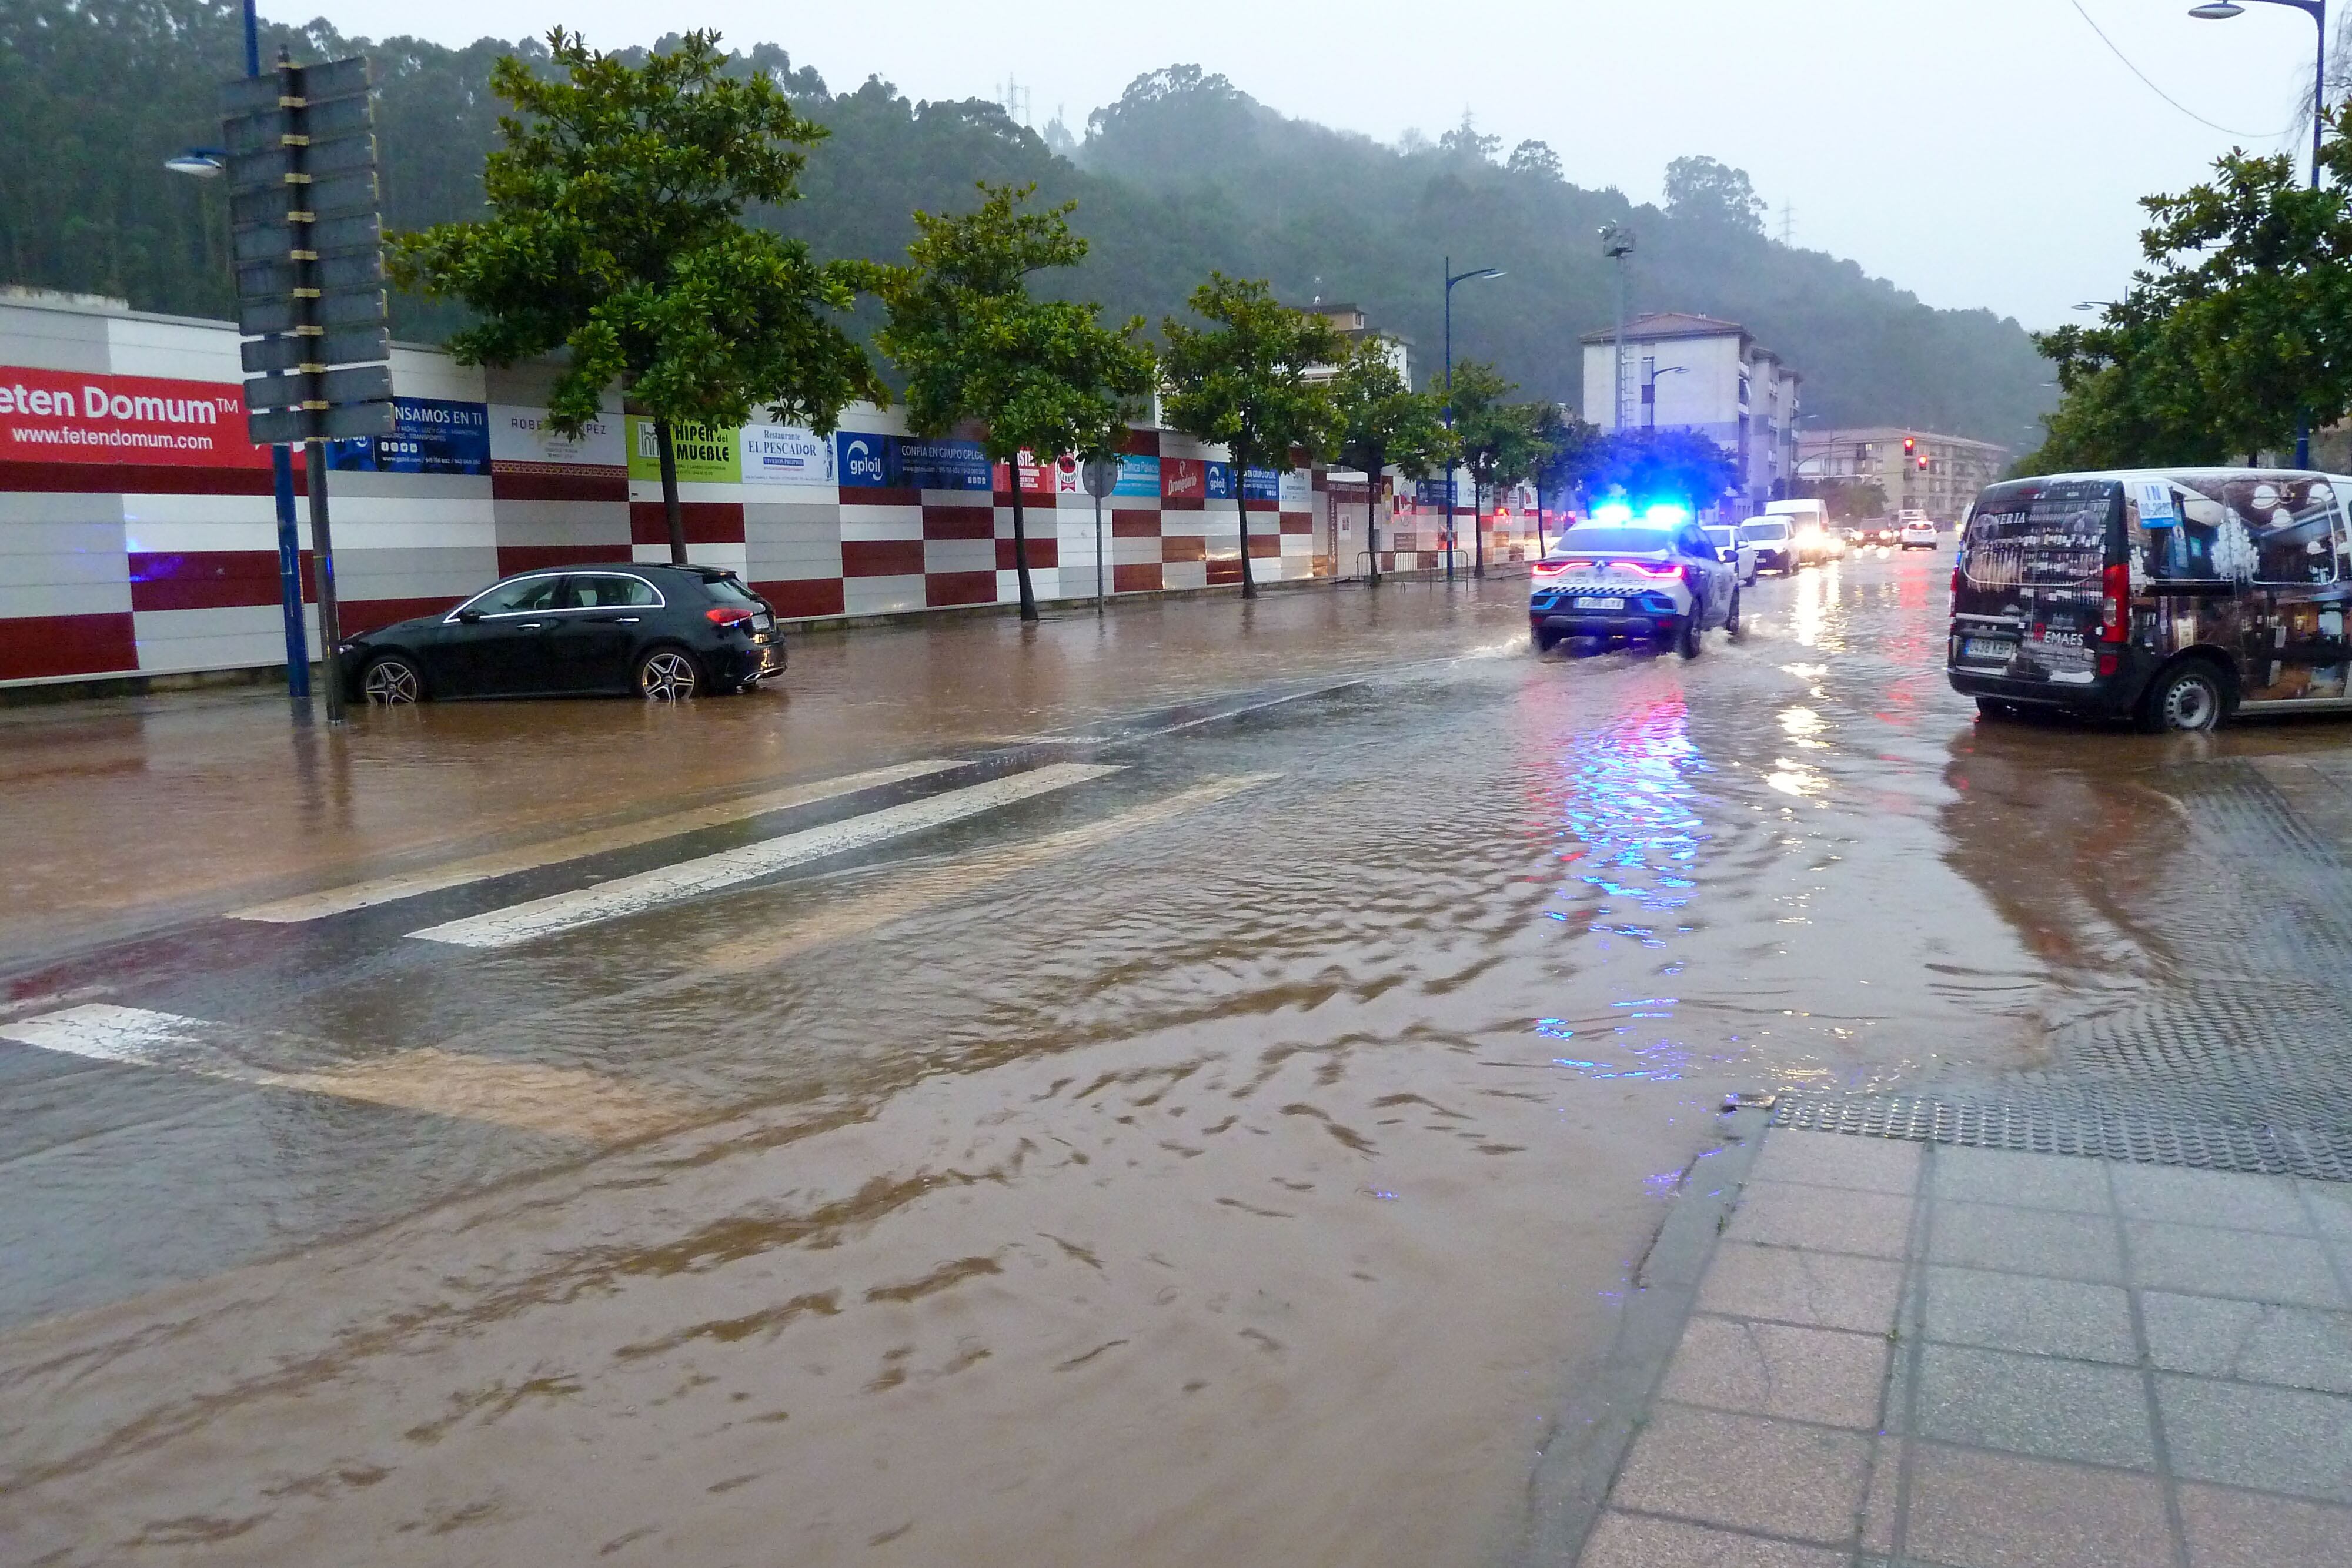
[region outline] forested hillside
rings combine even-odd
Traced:
[[[1828,423],[1905,423],[2031,447],[2050,377],[2021,329],[1986,311],[1937,311],[1850,263],[1769,242],[1733,187],[1687,190],[1664,211],[1567,183],[1539,142],[1506,151],[1465,128],[1406,152],[1279,115],[1210,75],[1181,66],[1138,80],[1057,152],[988,100],[913,103],[879,78],[839,94],[774,47],[740,39],[740,68],[776,71],[802,107],[833,132],[811,157],[803,201],[760,216],[829,256],[896,256],[911,235],[910,209],[962,205],[975,179],[1035,181],[1049,196],[1079,200],[1076,225],[1095,249],[1070,286],[1118,313],[1160,319],[1211,269],[1270,279],[1285,298],[1352,300],[1415,342],[1420,366],[1436,365],[1443,262],[1507,267],[1509,276],[1456,292],[1455,353],[1495,361],[1532,394],[1581,401],[1580,335],[1613,319],[1613,284],[1594,236],[1603,222],[1628,222],[1639,236],[1633,305],[1735,318],[1805,374],[1806,408]],[[145,308],[217,317],[227,313],[224,193],[161,167],[173,152],[217,141],[216,85],[241,68],[236,9],[212,0],[0,0],[0,281],[116,295]],[[499,107],[484,90],[489,61],[509,49],[544,57],[542,46],[486,40],[457,51],[413,39],[354,40],[316,25],[267,29],[265,55],[283,43],[306,60],[362,51],[378,61],[387,223],[405,228],[471,213]],[[420,301],[394,300],[395,329],[406,337],[436,337],[449,318]]]

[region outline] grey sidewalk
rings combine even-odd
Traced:
[[[2352,1564],[2352,1186],[1779,1129],[1769,1134],[1700,1285],[1694,1312],[1579,1561],[1582,1568],[1820,1568],[1900,1563],[1959,1568],[2241,1568]]]

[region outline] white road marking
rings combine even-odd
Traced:
[[[312,1092],[390,1107],[480,1121],[523,1130],[604,1142],[636,1136],[677,1124],[704,1111],[702,1103],[682,1093],[587,1071],[432,1048],[408,1050],[369,1060],[348,1061],[331,1045],[302,1037],[110,1004],[90,1004],[0,1025],[0,1039],[113,1064],[155,1068],[258,1087]],[[319,1068],[286,1070],[247,1059],[320,1061]]]
[[[505,947],[583,925],[625,916],[772,873],[791,866],[930,828],[1119,771],[1118,767],[1088,764],[1058,764],[982,782],[845,820],[603,883],[410,932],[418,939],[474,947]]]
[[[951,769],[963,764],[953,760],[926,759],[808,783],[493,853],[466,858],[419,871],[286,898],[232,912],[229,918],[268,923],[306,922],[670,837]]]

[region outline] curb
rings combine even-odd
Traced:
[[[1621,1318],[1610,1343],[1580,1373],[1540,1448],[1528,1486],[1528,1522],[1518,1545],[1507,1560],[1515,1568],[1557,1568],[1575,1562],[1602,1508],[1617,1472],[1645,1422],[1665,1368],[1679,1342],[1718,1237],[1735,1207],[1768,1127],[1769,1106],[1740,1104],[1726,1115],[1719,1146],[1696,1155],[1677,1182],[1674,1203],[1648,1249],[1633,1268]]]

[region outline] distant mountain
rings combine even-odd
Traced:
[[[1502,266],[1509,275],[1456,293],[1455,354],[1495,361],[1531,395],[1581,401],[1580,335],[1614,319],[1614,281],[1594,237],[1603,223],[1628,223],[1638,235],[1633,308],[1689,310],[1741,321],[1805,376],[1805,407],[1828,424],[1904,423],[2030,448],[2049,398],[2046,368],[2019,324],[1984,311],[1938,311],[1849,262],[1770,242],[1738,204],[1679,198],[1665,211],[1567,183],[1540,143],[1503,150],[1465,128],[1407,151],[1281,115],[1192,66],[1153,72],[1090,119],[1083,140],[1049,126],[1059,151],[987,100],[913,103],[879,78],[840,94],[771,44],[738,56],[737,69],[772,71],[832,136],[811,157],[802,201],[761,217],[825,256],[896,257],[912,235],[909,211],[964,205],[974,180],[1035,182],[1046,196],[1080,202],[1076,222],[1095,250],[1067,287],[1157,325],[1211,269],[1269,279],[1284,298],[1352,301],[1415,343],[1418,367],[1437,367],[1443,265]],[[161,168],[173,152],[217,141],[216,84],[241,68],[237,9],[216,0],[0,0],[0,281],[120,295],[144,308],[220,317],[229,304],[221,192]],[[500,106],[484,89],[489,62],[509,49],[544,59],[543,46],[483,40],[458,51],[404,37],[372,44],[312,25],[267,27],[266,54],[283,43],[303,60],[370,53],[383,82],[379,119],[389,225],[413,227],[479,210],[478,173]],[[454,319],[446,307],[397,300],[394,329],[405,337],[437,337]]]

